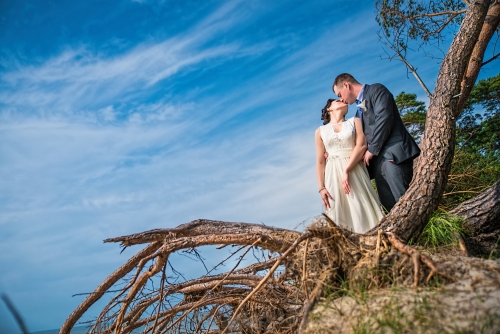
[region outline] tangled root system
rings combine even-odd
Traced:
[[[96,318],[90,322],[89,333],[186,333],[298,333],[305,325],[309,310],[324,289],[325,284],[332,288],[340,285],[342,280],[369,287],[379,287],[395,283],[418,285],[428,281],[439,272],[430,258],[402,242],[394,235],[380,231],[377,236],[357,235],[336,225],[325,215],[314,220],[303,233],[260,225],[203,220],[198,220],[170,229],[161,229],[105,240],[105,242],[119,242],[125,247],[137,244],[147,244],[144,248],[114,272],[90,294],[68,318],[61,329],[60,334],[69,334],[72,328],[88,309],[107,292],[114,291],[115,295]],[[238,247],[228,257],[212,268],[207,268],[206,275],[193,279],[180,279],[181,275],[170,264],[169,257],[176,252],[188,252],[203,261],[195,248],[208,245],[218,245],[217,250],[229,245]],[[230,269],[225,272],[213,274],[215,267],[219,268],[223,263]],[[262,254],[248,265],[249,252]]]

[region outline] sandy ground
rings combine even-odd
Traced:
[[[465,257],[436,255],[432,257],[438,265],[438,270],[444,270],[455,278],[456,282],[435,288],[418,288],[398,287],[360,292],[349,291],[344,297],[330,300],[326,299],[321,300],[310,314],[307,333],[467,333],[500,333],[500,260],[487,260]]]

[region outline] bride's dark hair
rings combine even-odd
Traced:
[[[333,102],[335,101],[340,102],[340,100],[334,99],[328,99],[326,104],[324,108],[322,110],[321,120],[323,120],[323,124],[325,125],[329,123],[331,119],[329,113],[328,114],[328,109],[332,103]]]

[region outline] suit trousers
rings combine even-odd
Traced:
[[[413,159],[409,159],[398,164],[395,163],[382,156],[376,156],[372,158],[371,165],[373,162],[373,171],[378,193],[382,204],[387,211],[390,211],[399,199],[405,193],[408,188],[413,176]]]

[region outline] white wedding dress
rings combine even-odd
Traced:
[[[355,145],[355,135],[354,118],[351,118],[342,123],[342,128],[340,132],[335,132],[333,125],[327,124],[320,127],[320,134],[325,147],[328,154],[328,158],[325,169],[325,187],[334,199],[330,201],[330,209],[325,212],[335,223],[351,230],[357,233],[363,233],[374,227],[383,216],[377,195],[370,181],[367,170],[361,160],[349,173],[349,183],[352,191],[347,195],[345,194],[342,185],[342,173],[349,160],[349,158]]]

